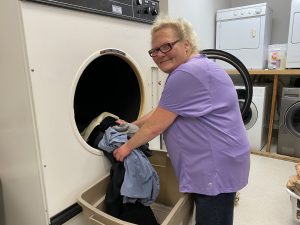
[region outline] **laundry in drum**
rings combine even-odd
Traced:
[[[111,163],[110,175],[110,179],[105,197],[105,205],[106,213],[110,215],[128,222],[139,224],[152,225],[156,225],[158,224],[150,206],[156,199],[160,190],[160,184],[159,177],[156,171],[153,167],[148,159],[152,155],[148,143],[141,146],[133,150],[124,160],[124,162],[117,161],[113,156],[113,151],[127,141],[140,129],[134,124],[125,122],[120,125],[117,121],[119,117],[108,112],[104,112],[94,119],[86,128],[81,135],[89,145],[103,152],[103,153]]]

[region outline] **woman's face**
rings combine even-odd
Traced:
[[[161,70],[166,73],[170,73],[180,65],[186,62],[190,56],[189,52],[189,44],[187,41],[183,41],[181,40],[177,42],[176,41],[179,40],[177,33],[171,28],[170,27],[166,27],[159,30],[154,33],[152,37],[152,49],[156,49],[160,48],[166,44],[176,42],[172,47],[173,48],[169,51],[164,53],[162,51],[158,51],[156,56],[152,57],[154,61]]]

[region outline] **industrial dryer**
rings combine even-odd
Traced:
[[[108,160],[97,150],[88,145],[80,135],[87,123],[105,111],[110,112],[130,121],[151,110],[150,76],[158,72],[147,52],[150,46],[150,26],[159,11],[159,2],[155,0],[125,1],[111,1],[107,0],[93,1],[59,0],[55,1],[47,0],[22,1],[16,0],[2,0],[0,4],[0,20],[2,30],[6,30],[1,36],[1,64],[0,69],[1,101],[2,109],[0,114],[1,134],[1,155],[0,166],[7,225],[33,225],[62,224],[80,212],[80,207],[76,204],[78,195],[83,189],[108,172],[110,168]]]

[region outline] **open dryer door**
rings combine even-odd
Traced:
[[[208,58],[213,59],[224,61],[228,63],[236,69],[239,73],[241,77],[245,87],[245,95],[244,104],[240,105],[241,109],[241,113],[243,118],[244,119],[249,111],[252,100],[253,87],[251,79],[248,71],[244,64],[237,58],[231,54],[227,52],[221,50],[213,49],[206,49],[199,52],[202,54],[206,55]]]

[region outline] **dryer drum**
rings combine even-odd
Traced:
[[[248,70],[247,69],[243,63],[237,58],[231,54],[227,52],[221,50],[213,49],[206,49],[201,51],[200,52],[200,53],[205,55],[210,59],[215,59],[224,61],[232,65],[240,74],[243,80],[245,87],[245,99],[244,103],[241,108],[241,113],[243,118],[245,118],[250,109],[250,107],[252,100],[253,87]]]
[[[291,134],[293,134],[295,137],[300,138],[300,102],[297,102],[288,109],[285,115],[285,120],[286,126]]]
[[[86,67],[77,83],[74,99],[74,114],[77,127],[80,133],[89,125],[89,123],[103,112],[109,112],[127,121],[134,121],[138,116],[142,107],[143,101],[143,88],[137,76],[136,71],[130,63],[128,63],[120,53],[116,52],[113,54],[104,54],[95,59]]]

